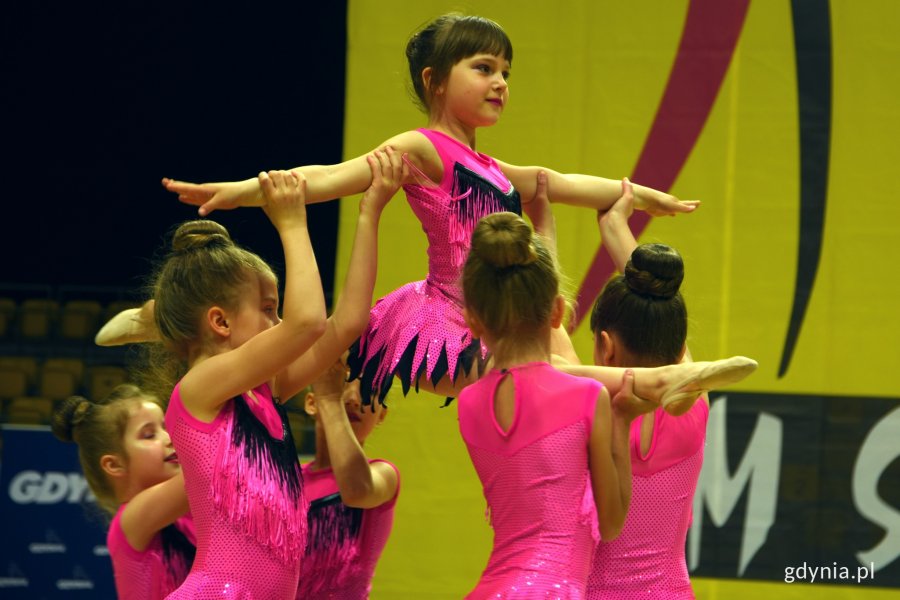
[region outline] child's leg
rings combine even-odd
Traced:
[[[754,360],[745,357],[735,356],[728,359],[706,362],[689,362],[653,368],[633,368],[635,375],[634,394],[640,397],[661,404],[670,414],[679,415],[687,412],[699,396],[706,392],[739,382],[755,371],[758,365]],[[574,375],[593,378],[604,384],[613,396],[620,389],[626,368],[597,366],[561,365],[560,370]]]

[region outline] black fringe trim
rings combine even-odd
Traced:
[[[335,493],[315,500],[310,503],[307,517],[308,527],[307,552],[339,548],[348,541],[356,539],[360,534],[364,511],[360,508],[349,507],[343,503],[339,493]]]
[[[505,192],[479,174],[459,163],[455,163],[451,191],[451,196],[459,199],[454,202],[454,213],[460,222],[477,221],[485,214],[475,202],[486,196],[493,197],[504,211],[513,212],[521,216],[522,212],[520,194],[513,186],[507,194]]]
[[[376,397],[379,403],[386,406],[386,397],[393,383],[394,377],[399,377],[404,397],[413,385],[418,393],[420,379],[424,376],[427,369],[427,360],[423,360],[414,376],[411,369],[419,336],[415,336],[405,349],[395,369],[386,374],[377,390],[374,389],[374,377],[385,356],[386,348],[379,349],[363,370],[362,366],[365,356],[359,353],[361,338],[357,339],[350,348],[347,362],[350,371],[348,381],[360,378],[360,395],[364,406],[371,405]],[[480,340],[473,338],[470,344],[463,349],[457,358],[457,364],[452,377],[453,381],[471,371],[473,365],[477,365],[479,377],[483,373],[487,360],[482,358]],[[449,371],[449,364],[445,346],[442,346],[441,353],[430,378],[432,385],[436,385]],[[453,401],[454,397],[447,397],[443,406],[447,406]]]
[[[174,579],[178,582],[183,581],[191,569],[196,553],[196,547],[175,524],[170,524],[160,531],[163,559]],[[179,572],[182,565],[186,570]]]
[[[263,423],[259,421],[247,404],[243,395],[234,398],[234,421],[232,435],[232,442],[237,448],[243,444],[245,458],[252,464],[265,468],[265,462],[270,463],[278,478],[280,485],[292,500],[299,501],[302,494],[302,478],[293,438],[284,406],[276,402],[272,402],[280,418],[282,426],[282,440],[273,438]],[[265,401],[265,397],[260,397],[260,401]]]

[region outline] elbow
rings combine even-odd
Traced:
[[[341,500],[344,504],[352,508],[369,508],[368,500],[373,492],[370,486],[357,484],[357,485],[344,486],[348,489],[340,489]]]
[[[601,539],[604,542],[610,542],[616,539],[620,534],[624,525],[624,519],[613,522],[604,522],[602,519],[599,524]]]
[[[348,347],[362,335],[366,328],[369,322],[369,309],[367,305],[354,310],[343,310],[334,314],[331,318],[334,323],[334,329],[339,337],[340,344]]]
[[[352,314],[348,324],[347,331],[351,342],[360,337],[365,330],[369,322],[369,309],[367,306],[365,309],[356,311]]]
[[[606,542],[610,542],[617,538],[623,529],[627,515],[627,506],[622,509],[608,510],[601,510],[598,505],[598,526],[602,541]]]
[[[327,317],[322,313],[321,315],[310,315],[305,318],[299,319],[296,325],[297,329],[307,334],[311,334],[317,338],[324,334],[327,326]]]

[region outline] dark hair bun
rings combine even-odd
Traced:
[[[678,292],[684,276],[684,267],[682,257],[674,248],[661,244],[641,244],[634,250],[625,268],[624,276],[629,289],[642,296],[664,299],[673,298]]]
[[[539,259],[530,226],[520,217],[514,213],[508,212],[499,212],[483,217],[476,227],[476,233],[472,239],[472,247],[471,251],[487,264],[500,268],[529,264]]]
[[[172,237],[172,252],[188,252],[193,250],[217,246],[221,247],[233,245],[233,241],[225,227],[215,221],[207,220],[196,220],[186,222],[179,226]]]
[[[78,426],[85,418],[92,408],[92,403],[88,399],[78,396],[71,396],[63,401],[59,408],[55,411],[51,427],[53,434],[62,441],[66,442],[70,442],[74,441],[74,428]]]

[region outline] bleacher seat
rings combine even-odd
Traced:
[[[11,338],[14,331],[13,325],[15,321],[16,309],[16,303],[13,299],[4,297],[0,299],[0,339]]]
[[[41,396],[54,400],[61,400],[77,393],[82,393],[85,369],[82,359],[68,358],[48,358],[41,364],[38,386],[38,391]]]
[[[28,356],[0,356],[0,368],[5,369],[19,370],[25,374],[27,387],[31,388],[36,385],[38,372],[38,362],[35,358]]]
[[[120,384],[128,382],[129,378],[125,369],[121,367],[108,365],[88,367],[87,378],[87,388],[89,396],[92,400],[97,401],[108,396],[111,391]]]
[[[49,424],[51,421],[53,405],[50,399],[40,397],[25,396],[12,399],[7,405],[5,417],[6,422],[17,424]]]
[[[0,399],[9,399],[27,394],[29,388],[27,374],[21,369],[14,367],[0,365]]]
[[[29,299],[22,302],[19,311],[18,325],[19,333],[23,339],[30,341],[46,341],[51,337],[59,312],[59,303],[49,299]]]
[[[102,309],[100,302],[88,300],[74,300],[64,303],[60,317],[59,326],[59,337],[66,340],[84,341],[91,340],[99,328]]]

